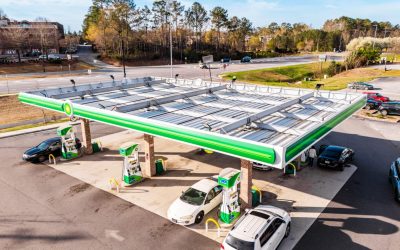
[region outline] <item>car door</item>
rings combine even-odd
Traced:
[[[395,106],[394,109],[394,114],[400,115],[400,104],[395,104],[397,105],[393,105]]]
[[[205,214],[206,214],[211,211],[214,207],[215,199],[216,201],[215,197],[216,197],[214,189],[211,189],[209,193],[208,193],[204,203],[204,209],[203,209]]]
[[[393,184],[393,185],[395,189],[395,190],[399,191],[400,189],[400,181],[399,177],[400,173],[400,163],[399,161],[395,161],[394,166]]]
[[[215,202],[214,207],[219,205],[222,201],[222,195],[223,187],[219,185],[218,185],[215,187],[214,188],[215,195],[214,204]]]
[[[267,250],[274,249],[270,240],[272,235],[273,235],[273,226],[271,222],[268,227],[261,233],[260,240],[260,245],[262,250]]]
[[[57,141],[55,142],[50,145],[50,150],[52,155],[53,154],[55,156],[59,156],[61,153],[61,141]]]
[[[273,234],[270,239],[271,243],[272,249],[276,249],[283,238],[284,236],[285,229],[285,225],[283,220],[279,218],[277,218],[271,223],[273,226]]]

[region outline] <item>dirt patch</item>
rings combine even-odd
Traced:
[[[45,117],[49,120],[54,119],[61,114],[57,112],[50,111],[29,105],[24,104],[19,101],[17,95],[10,95],[8,96],[0,96],[0,125],[17,123],[20,122],[39,119],[44,119]]]
[[[1,64],[0,67],[0,74],[8,74],[29,73],[39,73],[43,72],[43,63],[39,62],[25,62],[21,63]],[[56,72],[69,71],[68,61],[63,61],[59,64],[45,63],[45,72]],[[78,70],[82,70],[93,69],[94,67],[86,63],[79,61],[71,61],[70,63],[71,71]]]
[[[145,59],[139,59],[135,60],[130,60],[125,62],[125,65],[128,66],[149,66],[166,65],[170,64],[170,59],[157,59],[153,60]],[[106,63],[111,65],[119,67],[122,66],[122,62],[119,60],[112,58],[106,57],[102,57],[101,60]],[[174,60],[173,63],[174,65],[178,64],[182,64],[183,63],[179,60]]]
[[[360,109],[355,115],[356,117],[368,119],[372,120],[388,122],[393,123],[400,123],[400,116],[386,115],[388,116],[382,116],[378,111],[374,110],[370,110]]]
[[[89,187],[90,189],[90,185],[86,183],[80,183],[82,184],[78,184],[70,187],[68,193],[66,194],[72,196],[74,195],[78,193],[80,193],[86,191]]]

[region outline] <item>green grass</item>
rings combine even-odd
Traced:
[[[400,70],[394,70],[386,71],[378,69],[368,68],[363,68],[350,70],[326,79],[320,79],[325,72],[330,63],[322,63],[322,75],[321,73],[320,63],[303,64],[299,65],[281,67],[264,69],[247,71],[235,72],[227,73],[222,75],[223,79],[231,80],[233,76],[237,76],[237,81],[264,85],[301,88],[315,88],[317,83],[322,83],[325,90],[338,90],[346,88],[348,83],[356,81],[369,81],[379,77],[383,77],[400,76]],[[313,81],[303,81],[307,77],[312,77]]]
[[[13,127],[10,128],[0,129],[0,133],[3,133],[15,131],[32,128],[48,125],[61,123],[65,122],[69,120],[68,118],[63,118],[65,119],[55,120],[57,121],[52,121],[45,123],[30,124]]]

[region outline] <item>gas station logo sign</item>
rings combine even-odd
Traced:
[[[69,100],[67,101],[63,104],[63,109],[66,114],[71,117],[73,116],[73,108],[72,104]]]

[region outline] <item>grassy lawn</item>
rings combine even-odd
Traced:
[[[29,73],[43,73],[43,66],[41,62],[24,62],[22,63],[0,64],[0,74],[8,74]],[[47,72],[68,72],[69,70],[67,62],[63,61],[61,65],[57,64],[46,63],[45,67]],[[82,70],[93,69],[96,68],[84,62],[80,61],[71,62],[71,70]]]
[[[51,118],[55,119],[55,117],[60,116],[60,113],[44,109],[21,103],[18,99],[18,95],[7,95],[3,96],[0,96],[0,124],[2,125],[16,123],[21,122],[38,119],[43,119],[44,117]]]
[[[292,87],[301,88],[315,88],[316,84],[320,83],[324,84],[323,89],[330,90],[338,90],[346,88],[348,83],[356,81],[369,81],[378,77],[400,76],[400,70],[394,70],[386,71],[378,69],[368,68],[361,68],[347,71],[325,79],[319,79],[321,76],[321,65],[318,63],[312,63],[310,64],[305,64],[256,70],[236,72],[227,73],[222,75],[223,79],[231,80],[233,76],[236,76],[238,81],[248,82],[250,83],[274,86]],[[325,72],[329,64],[328,62],[322,64],[322,72]],[[318,79],[320,80],[304,81],[305,77],[310,77],[314,79]]]
[[[15,131],[32,128],[48,125],[62,123],[69,121],[69,119],[67,118],[63,119],[60,119],[55,121],[51,121],[44,123],[45,122],[41,123],[33,124],[24,125],[13,127],[2,129],[0,129],[0,133],[3,133]]]
[[[387,52],[389,53],[384,53],[380,56],[382,57],[386,57],[388,62],[396,62],[394,63],[398,62],[396,63],[400,62],[400,54],[398,53],[393,53]]]

